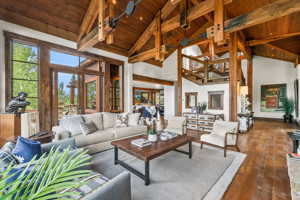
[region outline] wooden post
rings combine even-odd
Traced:
[[[157,16],[156,17],[156,24],[155,41],[155,48],[157,52],[156,51],[155,59],[159,61],[162,59],[161,52],[162,39],[161,30],[161,12],[158,12]]]
[[[208,63],[207,60],[204,64],[204,83],[207,84],[208,82],[208,77],[209,79],[208,74]]]
[[[176,87],[178,99],[178,107],[176,115],[179,116],[183,115],[182,114],[182,73],[183,63],[182,52],[182,48],[180,47],[179,46],[178,50],[177,65],[178,63],[177,74],[177,78]]]
[[[218,43],[218,42],[222,42],[224,39],[224,1],[222,0],[215,0],[215,4],[214,21],[214,28],[215,30],[214,41]]]
[[[108,11],[109,19],[111,20],[114,16],[114,5],[112,1],[113,0],[110,0],[108,3]],[[108,44],[112,44],[114,41],[114,37],[113,32],[110,32],[107,37],[106,43]]]
[[[230,43],[229,41],[230,49],[230,59],[229,78],[230,98],[230,103],[229,101],[230,109],[230,121],[237,121],[237,80],[238,60],[237,53],[238,49],[237,42],[237,33],[235,32],[230,34]]]
[[[51,86],[51,74],[49,66],[49,48],[43,45],[42,45],[40,49],[40,61],[41,65],[39,69],[39,77],[41,77],[39,87],[39,98],[40,96],[39,103],[39,109],[40,129],[42,131],[46,130],[50,131],[52,127],[52,113],[51,104],[52,98],[51,100],[52,95]]]
[[[253,103],[253,57],[251,56],[252,57],[248,60],[247,73],[248,78],[247,76],[248,95],[250,103]]]
[[[100,0],[99,2],[98,13],[99,11],[98,16],[98,40],[100,41],[104,41],[105,39],[104,25],[105,11],[105,0]]]
[[[104,112],[110,112],[111,110],[110,93],[111,84],[110,67],[110,63],[106,62],[105,63],[104,80]]]

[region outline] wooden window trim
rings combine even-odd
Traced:
[[[189,100],[191,96],[195,96],[195,101],[196,105],[194,106],[197,106],[197,99],[198,93],[196,92],[188,92],[186,93],[185,94],[185,108],[190,108],[195,107],[190,105],[189,104]]]
[[[224,91],[210,91],[212,92],[208,92],[208,109],[211,110],[224,110]],[[213,95],[221,95],[221,107],[212,107],[212,103],[211,99]]]

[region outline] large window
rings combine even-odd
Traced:
[[[31,103],[27,108],[27,110],[38,110],[38,100],[39,68],[39,48],[36,46],[23,43],[16,41],[12,41],[11,71],[12,76],[11,77],[11,97],[13,98],[17,96],[19,92],[26,92],[28,95],[27,101]]]
[[[216,92],[208,92],[208,109],[219,110],[223,110],[223,105],[224,93],[223,91],[220,91]]]

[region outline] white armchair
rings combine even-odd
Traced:
[[[176,133],[180,135],[186,134],[186,117],[172,117],[172,118],[168,120],[168,122],[167,127],[163,130],[166,131]]]
[[[215,121],[212,132],[210,134],[206,134],[202,135],[200,139],[201,143],[201,149],[203,148],[203,144],[211,145],[214,146],[219,147],[224,149],[224,157],[226,157],[226,152],[228,147],[234,147],[239,151],[240,151],[237,144],[238,142],[238,131],[239,123],[237,122],[216,121]]]

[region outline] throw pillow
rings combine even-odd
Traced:
[[[0,172],[2,172],[5,168],[11,164],[11,165],[15,165],[19,164],[18,160],[15,158],[13,154],[6,151],[3,151],[1,148],[0,153]]]
[[[140,113],[132,113],[128,114],[128,126],[138,126],[139,123]]]
[[[115,127],[118,128],[123,127],[127,127],[128,125],[128,114],[126,113],[121,113],[123,114],[118,114],[117,117],[116,123]]]
[[[93,123],[95,122],[90,121],[92,122],[88,122],[84,123],[86,122],[81,122],[80,124],[81,130],[83,134],[83,135],[87,135],[95,132],[98,130],[95,124]]]
[[[16,146],[13,151],[14,156],[18,158],[19,162],[22,163],[29,162],[34,156],[38,156],[36,157],[39,158],[41,154],[41,143],[39,142],[24,138],[25,137],[18,137],[17,141]]]
[[[117,114],[115,113],[111,113],[105,112],[102,114],[103,118],[103,127],[104,129],[113,128],[115,125],[117,117]]]
[[[92,122],[90,121],[94,122],[94,123],[97,127],[98,130],[103,130],[103,123],[102,114],[100,113],[92,113],[94,114],[89,114],[83,115],[84,121],[87,122]]]
[[[74,115],[70,116],[66,116],[61,120],[60,121],[60,126],[64,128],[72,134],[72,136],[80,135],[82,133],[81,130],[80,123],[84,121],[81,115]]]

